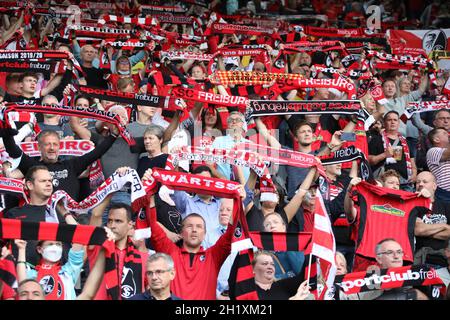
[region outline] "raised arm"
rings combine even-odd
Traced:
[[[105,268],[105,258],[104,249],[102,248],[99,253],[93,268],[91,270],[82,290],[81,294],[77,298],[77,300],[93,300],[102,282],[104,276]]]
[[[317,171],[317,167],[311,167],[307,175],[300,186],[297,192],[287,205],[283,208],[287,216],[288,220],[288,222],[290,222],[296,214],[301,204],[306,193],[310,187],[315,177]]]
[[[15,243],[18,249],[17,265],[16,266],[17,280],[19,283],[27,278],[26,265],[26,251],[27,241],[17,239],[16,238]]]
[[[102,216],[104,212],[108,206],[112,197],[113,193],[109,195],[108,195],[99,205],[92,209],[92,211],[89,225],[98,226],[98,227],[102,226]]]
[[[275,137],[271,135],[266,126],[261,119],[262,118],[255,118],[255,123],[258,131],[263,137],[268,144],[272,147],[277,149],[281,149],[281,145],[279,142]]]
[[[113,135],[109,135],[92,151],[82,156],[72,160],[73,162],[76,175],[80,175],[88,166],[98,159],[104,155],[116,140],[116,137]]]
[[[353,223],[354,222],[356,218],[357,212],[356,208],[354,207],[354,203],[351,197],[350,198],[350,193],[353,187],[361,182],[361,178],[357,177],[356,177],[351,180],[347,189],[345,192],[346,192],[344,203],[344,210],[347,216],[347,219],[349,223]]]

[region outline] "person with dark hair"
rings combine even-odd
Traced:
[[[341,131],[336,131],[333,135],[330,143],[326,144],[326,146],[319,149],[313,150],[312,146],[315,140],[314,137],[314,129],[312,124],[305,120],[301,121],[297,121],[291,129],[294,136],[294,140],[298,142],[298,147],[297,151],[309,154],[318,155],[322,155],[327,154],[332,151],[338,150],[342,144],[340,138]],[[288,199],[292,198],[299,185],[304,179],[307,173],[307,169],[290,166],[286,166],[286,170],[288,178],[287,185]],[[289,118],[289,122],[294,123],[290,120],[293,117]]]
[[[205,221],[206,229],[209,233],[210,230],[216,229],[219,224],[218,214],[220,207],[220,200],[213,196],[204,194],[195,194],[191,197],[186,191],[174,190],[170,196],[174,202],[178,211],[180,212],[183,219],[192,213],[199,213]],[[213,174],[209,166],[199,166],[192,171],[192,173],[206,177],[211,178]]]
[[[4,216],[5,218],[36,222],[55,222],[66,223],[75,221],[71,214],[59,204],[56,207],[56,216],[53,216],[47,212],[47,207],[53,191],[52,177],[47,167],[42,165],[38,165],[30,168],[25,177],[25,186],[24,186],[29,193],[29,202],[23,206],[13,208],[7,211]],[[38,241],[28,241],[26,255],[28,260],[31,264],[36,265],[38,261],[35,249]],[[16,254],[17,247],[13,246],[13,253]]]
[[[113,271],[117,273],[120,300],[129,299],[135,295],[144,292],[145,286],[146,263],[148,256],[148,251],[143,242],[135,242],[133,235],[134,226],[132,209],[127,203],[112,203],[108,212],[108,218],[106,227],[110,229],[115,238],[115,267]],[[103,249],[97,246],[89,246],[87,252],[91,272],[86,280],[85,284],[81,293],[78,297],[79,300],[110,300],[107,290],[111,285],[104,275],[107,264],[105,254]],[[102,216],[111,199],[111,195],[93,209],[89,225],[102,226]]]
[[[373,136],[369,143],[369,154],[368,161],[372,168],[375,178],[382,174],[386,170],[392,169],[400,173],[400,189],[407,191],[412,191],[413,189],[412,183],[415,182],[417,175],[417,170],[414,157],[411,153],[405,137],[399,133],[399,127],[400,119],[397,111],[389,111],[384,116],[383,122],[384,122],[385,131],[380,135]]]

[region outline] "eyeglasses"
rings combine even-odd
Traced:
[[[59,107],[59,105],[57,104],[53,104],[43,103],[42,106],[49,107]]]
[[[146,271],[146,275],[149,277],[153,277],[151,276],[155,275],[158,277],[159,277],[163,274],[172,270],[169,269],[167,270],[160,270],[150,271]]]
[[[399,256],[403,256],[404,252],[402,250],[392,251],[394,250],[390,250],[383,252],[379,252],[378,255],[382,255],[384,254],[388,256],[393,256],[394,254],[394,253]]]
[[[239,123],[237,122],[242,122],[244,121],[240,118],[228,118],[227,122],[230,123],[235,123],[233,122]]]

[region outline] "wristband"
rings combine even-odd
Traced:
[[[17,261],[16,264],[22,264],[20,263],[27,264],[27,262],[25,261]]]
[[[119,135],[114,133],[110,131],[110,135],[115,138],[118,138]]]
[[[333,144],[329,143],[328,142],[327,146],[331,151],[335,146]]]

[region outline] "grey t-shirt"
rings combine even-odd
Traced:
[[[112,175],[116,169],[123,166],[127,166],[133,169],[137,169],[138,159],[138,154],[131,153],[130,148],[128,144],[122,137],[118,137],[111,147],[101,158],[101,162],[105,179]],[[91,130],[91,140],[97,145],[103,141],[104,137],[96,132]]]
[[[68,136],[73,136],[75,135],[72,130],[69,124],[65,123],[62,125],[51,125],[42,123],[38,123],[39,127],[42,131],[45,130],[51,130],[56,131],[59,135],[60,139],[61,138]]]

